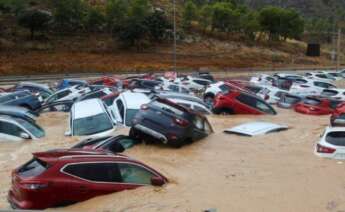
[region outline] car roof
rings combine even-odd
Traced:
[[[45,90],[49,90],[50,92],[50,90],[49,86],[46,85],[33,82],[20,82],[19,85],[24,86],[33,86],[45,89]]]
[[[74,116],[75,119],[79,118],[83,118],[92,116],[100,114],[105,112],[104,109],[104,107],[102,101],[96,98],[91,99],[85,100],[78,102],[74,103],[72,109]]]
[[[275,132],[288,129],[288,126],[275,124],[274,123],[264,122],[259,121],[257,122],[250,122],[239,125],[229,129],[227,129],[223,132],[230,133],[238,134],[240,135],[253,136],[265,134],[272,132]]]
[[[334,132],[340,131],[344,131],[345,133],[345,127],[335,127],[327,126],[325,129],[325,133]]]
[[[126,91],[120,94],[120,95],[125,101],[127,108],[132,109],[140,109],[140,108],[142,104],[146,104],[150,102],[151,101],[149,97],[143,93],[139,93],[128,91]]]

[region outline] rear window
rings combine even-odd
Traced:
[[[328,96],[334,96],[338,94],[338,91],[332,90],[326,90],[322,91],[321,95]]]
[[[333,131],[335,132],[331,132],[326,135],[326,141],[331,144],[338,146],[345,146],[345,131]]]
[[[161,109],[167,112],[178,115],[180,116],[184,114],[185,113],[181,110],[170,105],[162,103],[162,102],[155,101],[151,103],[153,104],[151,105],[153,105],[160,108]]]
[[[314,105],[315,106],[320,104],[322,102],[320,100],[308,98],[303,101],[305,104],[311,105]]]
[[[47,163],[36,158],[34,158],[28,162],[21,167],[18,171],[18,174],[23,177],[33,177],[37,176],[41,174],[48,169],[48,165]]]
[[[237,101],[238,100],[242,103],[254,108],[255,108],[258,110],[268,114],[276,114],[275,110],[268,104],[262,100],[256,98],[249,95],[243,94],[243,93],[236,97]]]
[[[227,94],[230,90],[230,87],[225,84],[223,84],[219,86],[219,88],[223,94]]]
[[[293,104],[298,102],[302,99],[300,97],[294,96],[286,95],[281,98],[283,98],[283,102],[290,103],[288,104]]]

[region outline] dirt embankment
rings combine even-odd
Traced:
[[[0,75],[29,74],[37,74],[83,72],[113,72],[125,70],[136,71],[136,70],[155,71],[159,71],[172,69],[173,62],[172,47],[170,42],[162,43],[139,53],[134,50],[121,50],[109,36],[105,35],[90,36],[84,37],[80,37],[76,36],[67,38],[63,37],[52,37],[45,41],[27,41],[19,39],[15,41],[0,39]],[[277,44],[257,43],[250,45],[243,42],[233,41],[225,41],[197,36],[191,37],[183,42],[179,42],[177,48],[177,63],[178,69],[194,69],[205,68],[215,69],[261,67],[317,66],[326,66],[331,64],[327,53],[323,53],[323,56],[319,58],[311,58],[304,55],[306,49],[305,44],[296,42],[290,42]]]

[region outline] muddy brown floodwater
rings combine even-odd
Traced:
[[[313,154],[313,146],[329,122],[329,116],[311,116],[298,114],[291,110],[278,109],[278,116],[247,116],[243,115],[227,116],[210,116],[209,119],[214,128],[215,133],[207,138],[179,149],[173,149],[158,145],[138,145],[125,153],[144,162],[165,174],[169,178],[170,183],[161,188],[147,187],[101,196],[63,208],[57,208],[52,210],[65,211],[181,211],[202,211],[207,209],[214,208],[218,211],[345,211],[345,164],[338,161],[319,158]],[[76,143],[79,139],[64,137],[68,115],[61,113],[43,114],[38,121],[46,130],[47,136],[44,140],[21,143],[0,143],[0,208],[9,208],[6,198],[7,192],[10,186],[10,171],[30,158],[32,152],[45,150],[53,148],[68,147]],[[277,123],[290,125],[289,130],[251,138],[234,135],[224,134],[223,130],[241,123],[256,120],[271,121]],[[117,133],[126,133],[126,129],[121,129]]]

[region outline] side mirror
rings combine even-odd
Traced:
[[[151,178],[151,184],[154,186],[161,186],[165,184],[165,181],[162,177],[154,176]]]
[[[32,137],[30,135],[24,132],[22,132],[21,134],[20,132],[20,137],[24,139],[29,139]]]
[[[67,136],[71,136],[72,135],[71,131],[66,131],[64,135]]]

